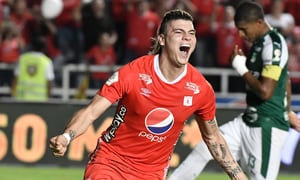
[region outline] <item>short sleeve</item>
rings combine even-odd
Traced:
[[[130,83],[130,76],[131,74],[127,64],[126,66],[124,66],[117,71],[112,74],[105,83],[102,87],[97,93],[98,94],[106,98],[111,102],[114,103],[119,100],[129,91]]]
[[[207,82],[207,86],[206,84],[204,92],[202,87],[202,97],[200,101],[198,110],[194,113],[195,115],[199,116],[203,119],[208,121],[214,119],[216,111],[216,100],[214,91],[211,85]]]

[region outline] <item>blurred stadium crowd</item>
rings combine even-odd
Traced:
[[[0,0],[0,63],[16,64],[21,54],[29,50],[32,42],[38,38],[43,38],[46,44],[45,54],[53,61],[55,72],[55,86],[61,86],[61,67],[67,64],[71,64],[116,65],[122,65],[129,62],[135,58],[145,54],[150,50],[152,43],[151,39],[156,33],[157,27],[164,13],[168,10],[176,8],[184,9],[192,14],[195,20],[195,26],[197,34],[197,47],[190,61],[193,65],[200,67],[215,67],[230,68],[229,57],[234,44],[239,44],[247,52],[249,44],[240,38],[233,22],[234,11],[240,0],[63,0],[63,8],[59,15],[53,18],[44,17],[41,8],[42,0]],[[289,44],[290,50],[290,71],[300,71],[300,14],[298,10],[300,6],[300,0],[259,0],[265,10],[267,21],[285,36]],[[108,77],[110,73],[92,73],[90,87],[98,87],[97,83],[102,82]],[[0,86],[10,85],[13,77],[13,72],[5,73],[0,71]],[[293,93],[300,93],[300,78],[292,78]]]

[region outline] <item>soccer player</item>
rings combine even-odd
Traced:
[[[107,179],[165,179],[169,166],[169,162],[174,146],[187,119],[194,114],[202,133],[203,137],[213,156],[224,169],[231,179],[246,179],[245,175],[231,154],[225,141],[219,130],[215,116],[215,95],[212,87],[198,71],[188,63],[191,54],[195,48],[196,40],[192,16],[186,12],[181,10],[172,10],[165,14],[158,30],[152,54],[140,57],[125,65],[112,75],[94,97],[88,106],[78,111],[73,117],[66,127],[63,134],[51,138],[49,146],[55,156],[63,156],[70,141],[82,134],[109,106],[118,101],[116,112],[111,125],[99,138],[97,146],[91,155],[84,174],[84,179],[88,180]]]
[[[236,160],[240,163],[241,167],[250,179],[258,179],[275,180],[279,172],[280,164],[281,151],[287,137],[289,128],[289,119],[297,119],[294,112],[289,110],[290,89],[287,70],[288,54],[288,50],[286,42],[283,36],[265,22],[263,9],[258,3],[245,1],[237,7],[234,20],[241,36],[252,43],[250,53],[247,58],[238,46],[233,49],[232,60],[232,66],[244,80],[247,86],[246,91],[246,100],[247,106],[244,112],[233,120],[226,123],[220,127],[221,132],[228,143],[228,145]],[[205,166],[212,158],[203,141],[198,143],[194,149],[174,172],[170,176],[169,180],[181,179],[192,179],[199,175]]]

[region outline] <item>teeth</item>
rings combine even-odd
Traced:
[[[187,44],[183,44],[183,45],[180,46],[182,47],[189,47],[191,46]]]
[[[180,47],[180,51],[188,51],[190,47],[190,45],[181,45]]]

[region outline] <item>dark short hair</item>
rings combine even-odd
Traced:
[[[247,1],[243,1],[237,6],[236,11],[234,18],[234,20],[236,24],[242,21],[247,22],[255,21],[259,19],[264,19],[264,13],[263,9],[260,4],[256,3],[257,2]]]
[[[175,20],[181,19],[184,20],[188,20],[193,22],[194,21],[192,16],[187,12],[183,10],[177,9],[168,11],[165,13],[160,25],[158,29],[158,30],[157,34],[161,34],[165,33],[166,30],[166,26],[170,21]]]
[[[179,9],[175,9],[173,10],[167,11],[164,15],[160,24],[157,30],[157,32],[156,36],[160,35],[161,34],[165,34],[166,32],[167,24],[172,21],[175,20],[187,20],[193,22],[194,20],[192,16],[187,12],[183,10]],[[153,54],[155,54],[160,53],[161,49],[161,48],[158,42],[157,37],[155,37],[153,38],[154,44],[150,53]]]

